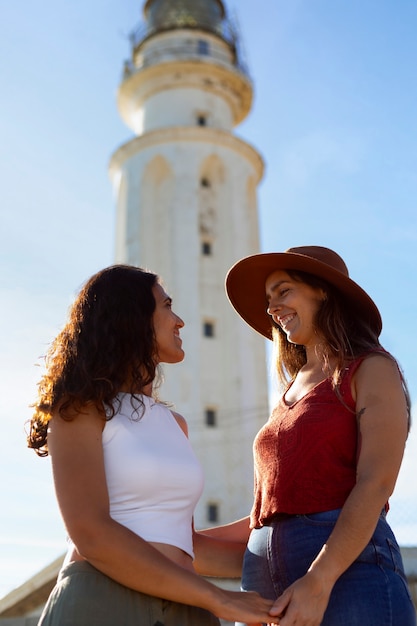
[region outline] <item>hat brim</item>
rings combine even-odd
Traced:
[[[267,305],[265,291],[265,283],[268,276],[276,270],[291,270],[307,272],[325,280],[336,288],[370,325],[378,337],[382,329],[382,320],[378,309],[374,302],[360,286],[347,276],[327,264],[308,256],[301,254],[285,253],[266,253],[249,256],[238,261],[228,272],[225,283],[227,295],[232,305],[240,316],[255,330],[268,339],[272,339],[272,321],[267,312]]]

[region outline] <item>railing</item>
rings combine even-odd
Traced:
[[[150,26],[146,23],[142,22],[129,36],[132,52],[132,58],[138,58],[138,53],[143,43],[153,36],[165,32],[181,29],[187,29],[203,31],[219,36],[224,41],[228,44],[232,55],[232,60],[226,54],[222,55],[220,51],[214,50],[210,46],[210,51],[207,53],[197,51],[197,41],[193,50],[192,44],[188,47],[184,45],[178,48],[171,47],[171,53],[177,54],[180,53],[185,55],[190,54],[200,58],[205,56],[224,63],[230,64],[231,60],[233,65],[241,72],[249,77],[249,73],[240,48],[239,39],[237,29],[230,20],[224,18],[222,21],[215,25],[209,27],[201,24],[192,22],[183,24],[179,22],[174,25],[163,28],[157,28]],[[154,50],[148,55],[144,55],[141,67],[155,63]],[[125,62],[125,74],[134,71],[139,68],[137,64],[130,61]],[[163,49],[166,55],[169,51],[169,46]]]
[[[151,48],[141,52],[140,49],[134,53],[134,60],[126,61],[124,67],[124,76],[125,78],[137,71],[146,67],[174,58],[182,60],[201,60],[208,59],[229,68],[231,64],[248,77],[248,71],[238,62],[232,51],[229,55],[228,52],[219,48],[214,48],[211,46],[207,48],[200,48],[198,40],[189,43],[183,42],[178,42],[178,44],[171,42],[164,44],[163,42],[157,47]]]
[[[165,30],[173,30],[181,28],[199,30],[205,30],[214,34],[220,37],[232,47],[235,47],[238,37],[236,29],[230,20],[224,18],[215,24],[205,25],[204,23],[193,20],[178,20],[171,25],[154,27],[145,22],[141,22],[135,30],[130,34],[131,43],[134,48],[138,47],[146,39]]]

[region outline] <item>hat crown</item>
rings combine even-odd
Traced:
[[[303,246],[299,247],[288,248],[284,253],[302,255],[311,259],[318,261],[327,265],[333,269],[349,277],[348,269],[342,258],[335,252],[329,248],[318,246]]]

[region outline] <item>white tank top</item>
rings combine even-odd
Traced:
[[[192,532],[192,519],[195,507],[203,491],[203,476],[202,469],[192,449],[188,439],[167,407],[144,395],[140,396],[146,409],[130,394],[119,392],[114,404],[116,413],[113,418],[106,422],[102,437],[105,468],[110,504],[111,517],[147,541],[164,543],[178,547],[193,557]]]

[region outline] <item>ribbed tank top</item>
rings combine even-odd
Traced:
[[[251,528],[261,527],[277,513],[306,514],[341,508],[356,482],[357,441],[358,437],[355,404],[351,392],[351,381],[353,375],[365,357],[361,357],[352,362],[344,371],[340,386],[340,399],[333,389],[330,379],[323,380],[299,400],[290,405],[286,405],[283,394],[268,421],[255,438],[254,445],[255,492],[251,518]]]
[[[192,517],[203,488],[203,473],[188,439],[167,407],[144,395],[139,396],[144,406],[130,394],[119,393],[114,402],[115,416],[106,422],[102,436],[106,477],[110,502],[110,516],[147,541],[165,543],[182,549],[193,557],[192,532]]]

